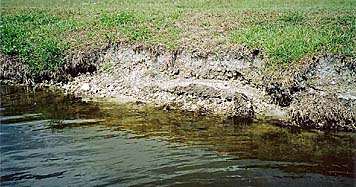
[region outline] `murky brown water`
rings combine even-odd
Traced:
[[[5,86],[1,85],[1,100],[0,115],[1,186],[314,186],[354,186],[356,181],[355,170],[355,141],[356,135],[351,133],[340,133],[309,131],[283,128],[263,123],[246,124],[235,120],[209,116],[195,116],[191,113],[157,110],[136,105],[89,102],[84,102],[80,99],[47,90],[34,90],[30,88]]]

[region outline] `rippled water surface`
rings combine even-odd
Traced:
[[[235,120],[209,116],[196,116],[191,113],[158,110],[134,104],[116,104],[100,102],[83,102],[81,99],[48,90],[6,86],[2,85],[0,115],[1,186],[200,186],[345,186],[355,186],[355,135],[351,133],[338,133],[310,131],[282,128],[260,122],[248,124]]]

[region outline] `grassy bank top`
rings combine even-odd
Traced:
[[[321,54],[339,55],[356,57],[356,1],[352,0],[188,0],[133,0],[129,1],[119,0],[65,0],[61,1],[47,0],[1,0],[1,26],[0,49],[3,53],[19,55],[22,61],[27,62],[34,71],[52,70],[60,67],[63,58],[69,54],[92,49],[100,46],[110,41],[124,41],[155,46],[162,46],[168,49],[174,49],[183,48],[202,52],[217,53],[226,50],[233,50],[246,47],[252,50],[259,49],[270,64],[286,63]]]

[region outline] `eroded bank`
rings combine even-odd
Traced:
[[[183,50],[169,51],[163,49],[129,45],[124,43],[117,43],[108,45],[96,50],[67,57],[66,62],[59,73],[48,73],[34,79],[28,73],[25,66],[13,56],[1,55],[1,79],[28,83],[45,81],[72,93],[89,97],[98,97],[121,102],[145,102],[166,110],[177,109],[181,110],[194,111],[200,114],[218,114],[245,119],[268,119],[275,120],[282,124],[310,128],[354,131],[356,122],[355,116],[356,88],[356,64],[355,59],[332,56],[320,56],[308,59],[302,62],[274,67],[266,63],[259,51],[248,52],[243,50],[237,51],[227,51],[221,54],[199,55],[199,53],[187,52]]]

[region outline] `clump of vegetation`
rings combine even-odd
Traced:
[[[146,28],[135,28],[137,29],[133,29],[129,30],[129,38],[134,41],[138,40],[142,40],[140,41],[147,39],[150,35],[151,34],[149,30]]]
[[[135,21],[135,17],[131,14],[125,12],[121,12],[118,14],[105,14],[101,16],[100,21],[104,24],[108,26],[116,26],[125,25]]]

